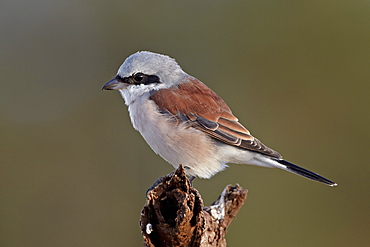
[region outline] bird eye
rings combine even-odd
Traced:
[[[133,78],[136,82],[140,82],[143,81],[144,77],[145,76],[141,74],[137,74],[136,75],[135,74]]]

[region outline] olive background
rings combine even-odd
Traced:
[[[335,181],[340,186],[332,188],[280,170],[233,164],[226,170],[209,180],[197,179],[194,183],[207,205],[216,199],[226,185],[238,183],[250,191],[247,201],[228,230],[227,239],[229,246],[369,246],[369,208],[370,80],[370,5],[368,1],[292,1],[252,0],[244,1],[109,1],[1,0],[0,5],[0,241],[1,247],[22,246],[143,246],[138,220],[145,201],[145,190],[159,177],[173,171],[172,167],[154,153],[131,125],[127,110],[118,92],[101,90],[102,85],[112,78],[126,57],[139,50],[148,50],[173,56],[186,72],[203,81],[225,100],[242,123],[263,143],[281,153],[286,159]]]

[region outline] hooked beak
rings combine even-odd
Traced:
[[[114,90],[125,89],[128,85],[128,84],[117,80],[117,78],[113,78],[113,79],[109,81],[105,84],[104,85],[102,88],[102,90]]]

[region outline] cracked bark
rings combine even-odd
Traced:
[[[176,246],[187,246],[196,247],[217,246],[221,247],[226,246],[226,242],[225,237],[228,227],[244,203],[246,199],[248,191],[241,188],[238,184],[234,186],[228,185],[224,190],[216,201],[210,206],[204,207],[202,198],[197,190],[192,187],[185,174],[184,168],[181,165],[177,170],[172,173],[157,180],[147,192],[147,201],[141,213],[140,224],[145,246],[149,247]]]

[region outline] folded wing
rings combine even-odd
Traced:
[[[153,92],[150,99],[156,102],[161,112],[165,112],[170,114],[176,119],[178,124],[185,122],[191,127],[195,128],[205,133],[211,137],[227,144],[240,148],[256,152],[280,159],[281,155],[275,151],[267,147],[257,139],[253,137],[245,127],[239,123],[237,118],[233,115],[230,109],[224,101],[214,92],[199,80],[193,78],[188,82],[180,84],[177,88],[165,89]]]

